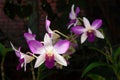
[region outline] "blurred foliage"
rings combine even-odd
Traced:
[[[7,48],[2,44],[0,42],[0,56],[1,54],[3,58],[4,57],[6,56],[8,52],[12,51],[12,48]]]

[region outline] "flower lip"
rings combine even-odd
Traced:
[[[46,53],[45,58],[46,59],[45,62],[46,67],[48,67],[50,69],[54,67],[54,63],[55,59],[54,61],[54,55],[51,53]]]

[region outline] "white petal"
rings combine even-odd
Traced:
[[[76,19],[76,15],[74,9],[74,3],[71,8],[71,11],[69,15],[70,19]]]
[[[63,56],[60,55],[56,53],[54,53],[55,61],[62,65],[67,66],[67,63]]]
[[[45,49],[50,50],[53,48],[52,45],[52,39],[46,32],[44,39],[44,43]]]
[[[84,43],[87,38],[86,32],[85,34],[84,32],[81,36],[81,43],[82,45],[83,41]]]
[[[73,24],[74,26],[74,23],[70,23],[72,24],[69,24],[67,29],[69,29]]]
[[[30,63],[34,58],[34,57],[24,54],[24,58],[26,62],[26,63]]]
[[[83,17],[83,21],[84,25],[87,29],[91,29],[91,26],[89,20],[85,17]]]
[[[35,67],[34,65],[35,68],[39,67],[43,62],[44,64],[45,58],[45,54],[41,54],[37,59],[35,63]]]
[[[48,33],[53,33],[53,32],[50,28],[50,22],[51,24],[50,20],[46,19],[46,29]]]
[[[25,58],[24,61],[24,65],[23,63],[24,67],[24,71],[26,71],[26,66],[27,64]]]
[[[103,39],[104,39],[104,37],[102,33],[100,31],[96,30],[95,29],[95,33],[96,37]]]
[[[32,34],[32,32],[30,28],[28,28],[28,33]]]

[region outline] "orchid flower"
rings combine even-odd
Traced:
[[[12,47],[12,48],[15,52],[16,56],[19,58],[19,62],[20,62],[17,67],[17,70],[20,70],[24,65],[24,71],[26,71],[26,64],[31,62],[31,61],[35,58],[31,56],[23,53],[20,51],[21,47],[20,46],[18,50],[16,49],[15,48],[12,43],[10,43]]]
[[[60,36],[56,33],[50,29],[50,27],[51,21],[46,18],[46,23],[45,23],[46,25],[46,29],[49,35],[52,37],[53,41],[59,38]]]
[[[91,26],[90,23],[87,18],[83,17],[83,21],[85,28],[81,26],[76,26],[71,28],[72,32],[74,32],[76,34],[82,34],[81,37],[81,43],[82,43],[88,38],[89,43],[90,42],[93,42],[95,40],[95,36],[99,38],[104,39],[104,36],[103,35],[100,31],[96,30],[100,28],[102,24],[102,20],[101,19],[97,19],[94,21],[93,22]]]
[[[24,36],[27,42],[31,40],[35,40],[36,35],[31,33],[33,32],[29,29],[31,28],[28,28],[28,33],[24,33]]]
[[[44,41],[42,45],[39,41],[33,40],[29,41],[29,45],[30,49],[33,53],[40,54],[37,59],[34,67],[36,68],[40,66],[41,64],[45,62],[46,67],[48,67],[50,69],[54,67],[54,63],[55,61],[60,64],[64,66],[67,66],[67,63],[63,56],[59,55],[64,53],[68,50],[70,42],[66,40],[60,40],[54,45],[53,45],[51,37],[46,33],[44,37]]]
[[[74,3],[71,8],[71,11],[69,15],[70,21],[68,26],[68,30],[71,26],[76,26],[77,25],[79,21],[77,17],[78,13],[80,12],[80,8],[78,7],[77,7],[75,12],[74,10]]]

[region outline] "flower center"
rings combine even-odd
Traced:
[[[90,29],[86,32],[89,34],[95,33],[94,32],[94,30]]]
[[[51,53],[46,53],[47,58],[48,57],[52,57],[54,55]]]
[[[87,31],[88,40],[89,42],[93,42],[95,39],[95,35],[94,30],[90,29]]]

